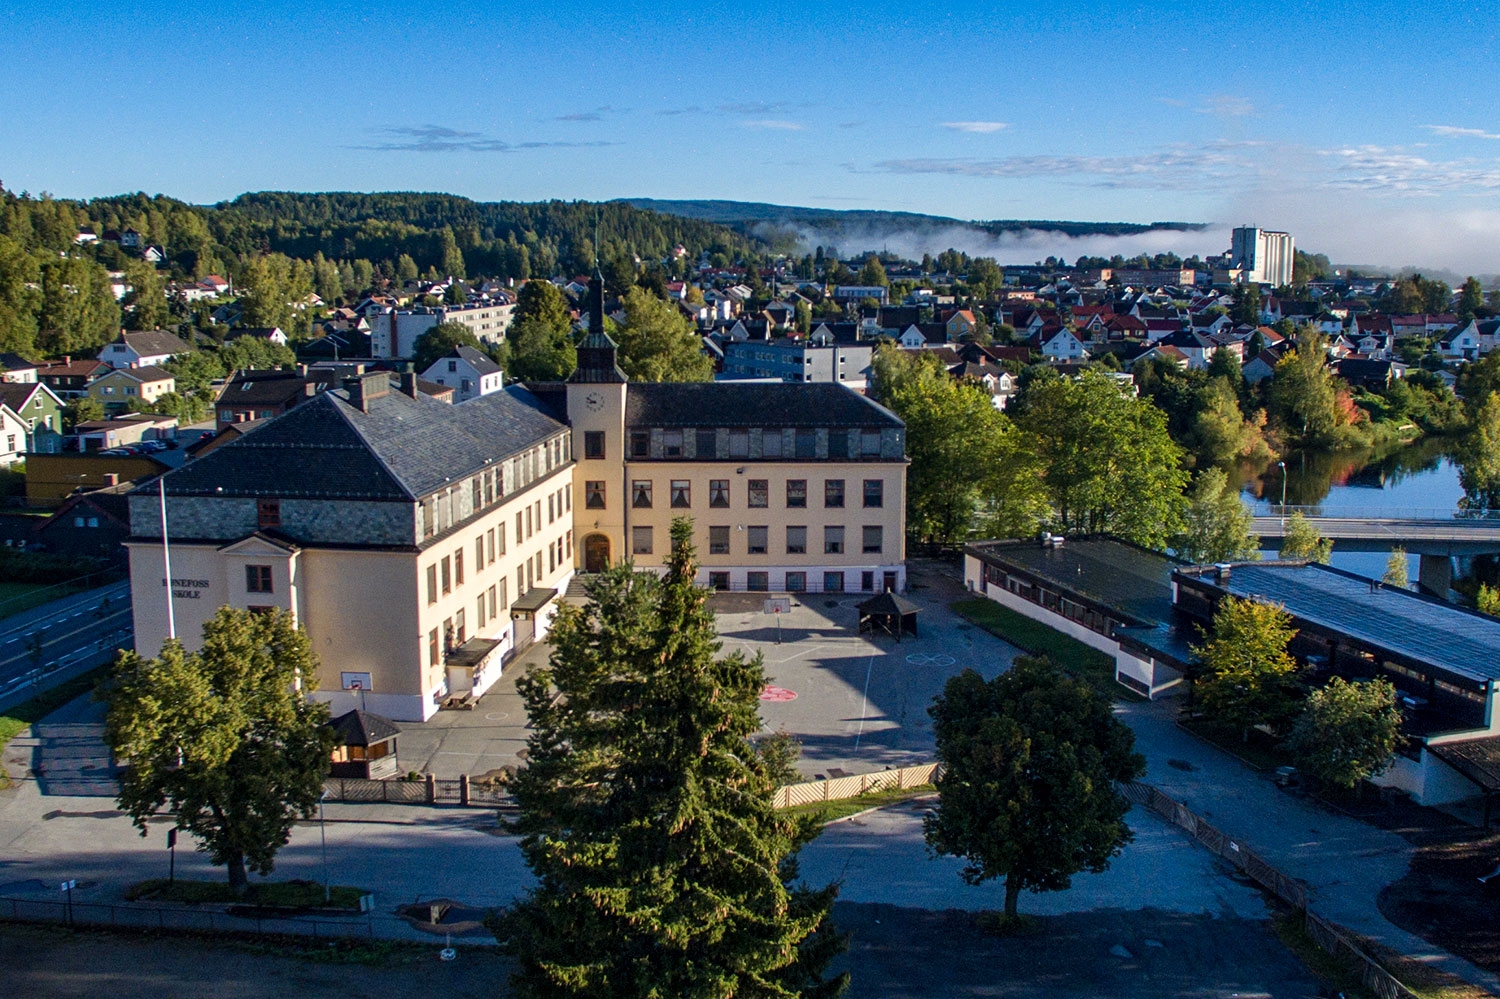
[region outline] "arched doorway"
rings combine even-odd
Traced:
[[[608,567],[610,560],[610,539],[604,534],[590,534],[584,538],[584,571],[588,573],[599,573]]]

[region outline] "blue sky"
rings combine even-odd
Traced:
[[[1497,55],[1496,10],[1491,2],[1090,3],[1061,0],[1049,4],[801,3],[770,13],[748,5],[656,3],[487,5],[405,2],[396,13],[372,13],[372,4],[234,5],[33,3],[0,14],[1,179],[8,188],[86,197],[139,189],[206,203],[250,190],[442,190],[483,199],[714,198],[916,211],[966,218],[1171,219],[1284,228],[1337,260],[1500,272],[1500,101],[1490,79]],[[1186,251],[1224,249],[1219,230],[1178,244]]]

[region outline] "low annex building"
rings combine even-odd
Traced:
[[[156,656],[168,635],[169,602],[176,634],[190,650],[200,643],[202,626],[220,606],[287,609],[308,633],[323,665],[317,695],[336,714],[357,708],[402,721],[425,721],[440,707],[478,697],[495,681],[507,660],[547,633],[557,600],[576,570],[595,572],[624,559],[658,572],[668,556],[670,523],[679,515],[693,518],[703,585],[724,589],[871,593],[904,589],[905,427],[890,411],[839,385],[632,384],[616,367],[614,343],[600,331],[579,346],[579,367],[568,384],[513,386],[449,406],[424,395],[411,373],[394,390],[385,372],[361,375],[229,440],[130,495],[130,557],[137,651]]]

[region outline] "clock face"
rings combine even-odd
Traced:
[[[603,408],[604,402],[603,396],[597,392],[590,392],[584,399],[586,407],[591,411],[597,411]]]

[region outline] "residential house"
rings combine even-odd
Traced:
[[[146,331],[122,331],[119,338],[104,347],[98,358],[113,368],[144,368],[157,366],[179,355],[192,352],[193,348],[177,336],[162,330]]]
[[[59,453],[62,449],[63,410],[65,403],[42,382],[20,383],[0,382],[0,403],[6,406],[26,424],[27,434],[25,445],[27,450],[40,453]]]
[[[1382,390],[1388,387],[1392,381],[1405,377],[1406,365],[1392,360],[1357,357],[1350,357],[1334,362],[1332,368],[1336,374],[1351,385],[1378,390]]]
[[[87,395],[97,399],[104,405],[106,412],[117,413],[127,409],[132,401],[137,401],[144,406],[150,406],[163,396],[175,391],[175,376],[158,366],[116,368],[91,382],[87,389]]]
[[[1077,334],[1070,330],[1062,327],[1040,342],[1039,347],[1046,360],[1050,363],[1086,361],[1090,356],[1087,347]]]
[[[225,337],[226,344],[242,337],[247,337],[275,344],[279,346],[287,346],[288,340],[286,334],[278,327],[265,328],[247,327],[232,329]]]
[[[46,552],[71,556],[103,558],[123,565],[129,558],[123,543],[130,534],[127,492],[134,487],[132,483],[124,482],[118,485],[74,493],[49,517],[36,527],[33,538]]]
[[[15,353],[0,353],[0,382],[9,383],[34,383],[38,381],[38,365],[28,361]]]
[[[956,342],[974,333],[978,327],[978,321],[974,313],[970,310],[958,310],[945,319],[946,335],[947,341]]]
[[[422,373],[422,377],[431,382],[443,385],[454,390],[454,403],[462,403],[500,390],[503,386],[504,377],[502,369],[484,353],[467,346],[457,346],[437,360]]]
[[[10,466],[26,456],[29,427],[8,405],[0,403],[0,466]]]
[[[1448,360],[1476,360],[1481,354],[1481,340],[1477,323],[1472,322],[1461,327],[1456,327],[1439,339],[1438,348],[1440,354]]]
[[[65,453],[53,455],[32,455],[27,459],[26,498],[27,507],[57,509],[74,493],[154,478],[171,466],[154,456],[141,454],[121,455],[101,455],[97,453]]]
[[[1258,384],[1273,376],[1276,365],[1285,354],[1287,348],[1284,344],[1280,346],[1268,346],[1257,353],[1253,358],[1242,365],[1242,374],[1251,384]]]
[[[66,355],[61,361],[44,361],[37,367],[39,380],[61,399],[70,400],[86,394],[88,384],[96,378],[112,370],[108,364],[95,358],[82,358],[76,359]]]
[[[216,429],[221,430],[228,425],[252,422],[279,416],[303,401],[316,390],[316,383],[296,372],[273,370],[247,370],[233,373],[220,392],[215,404]]]

